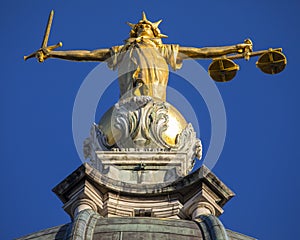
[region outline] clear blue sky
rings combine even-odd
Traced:
[[[238,195],[226,205],[221,220],[227,228],[262,239],[293,239],[300,234],[298,223],[300,189],[299,172],[299,88],[299,12],[299,1],[212,1],[205,3],[198,1],[148,1],[144,4],[139,1],[69,1],[48,1],[2,1],[0,5],[1,33],[0,43],[2,56],[0,100],[2,114],[0,119],[2,170],[0,175],[1,203],[1,222],[0,239],[11,239],[43,229],[69,222],[69,216],[61,209],[62,203],[50,190],[81,164],[74,145],[72,134],[72,111],[75,97],[83,79],[98,63],[77,63],[50,59],[41,65],[33,59],[24,63],[23,56],[40,47],[47,18],[50,10],[54,8],[55,14],[49,44],[56,44],[59,40],[64,43],[63,49],[88,49],[105,48],[121,44],[127,37],[130,30],[125,21],[138,22],[144,9],[151,21],[163,19],[160,29],[170,37],[164,42],[196,47],[237,44],[250,36],[254,44],[254,50],[267,49],[271,47],[282,47],[288,59],[288,64],[284,72],[273,76],[263,74],[255,66],[256,59],[249,62],[237,61],[242,68],[232,82],[217,85],[224,101],[227,115],[227,137],[223,152],[213,172]],[[208,120],[204,118],[202,127],[204,148],[208,146],[209,137]],[[101,107],[106,108],[114,103],[115,96],[110,103],[100,103]],[[200,61],[206,69],[211,61]],[[196,98],[192,100],[196,106],[200,100]]]

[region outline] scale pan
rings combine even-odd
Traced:
[[[214,59],[212,63],[210,65],[208,69],[209,74],[212,79],[218,82],[227,82],[233,79],[240,67],[231,60],[225,58],[221,59],[223,58],[219,59]]]
[[[269,74],[275,74],[279,73],[284,70],[285,67],[287,63],[287,60],[284,54],[278,51],[274,51],[270,50],[272,51],[267,52],[260,56],[260,57],[256,63],[256,66],[263,72]]]

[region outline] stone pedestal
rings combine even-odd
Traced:
[[[125,150],[105,151],[96,151],[96,160],[92,160],[90,164],[100,172],[104,176],[123,182],[139,184],[150,184],[168,182],[172,182],[179,178],[187,175],[193,165],[186,152],[162,151],[149,150],[145,149],[129,149]]]
[[[235,194],[225,185],[207,168],[203,166],[195,172],[184,177],[180,177],[176,180],[172,182],[150,183],[134,183],[121,181],[111,178],[90,165],[91,164],[85,163],[76,170],[53,189],[56,194],[64,204],[63,209],[73,218],[76,214],[84,209],[91,209],[99,214],[103,217],[115,217],[119,216],[171,218],[180,219],[195,219],[198,215],[209,214],[218,216],[224,212],[222,208]],[[138,173],[146,170],[134,170]]]

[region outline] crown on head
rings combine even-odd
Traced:
[[[142,24],[146,24],[150,25],[155,37],[160,38],[166,38],[169,36],[160,33],[160,31],[158,27],[162,20],[155,22],[154,23],[148,20],[146,16],[145,12],[142,12],[142,19],[136,24],[131,23],[127,22],[128,25],[132,28],[130,32],[130,37],[137,37],[137,27]]]

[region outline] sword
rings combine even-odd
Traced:
[[[23,56],[25,61],[30,58],[35,57],[37,58],[39,62],[43,62],[45,58],[45,54],[44,54],[43,50],[47,52],[47,51],[51,51],[57,48],[62,46],[62,42],[57,43],[56,45],[48,46],[47,46],[51,28],[52,23],[54,14],[54,11],[52,10],[49,15],[48,21],[47,24],[45,31],[43,40],[40,49],[27,56]]]

